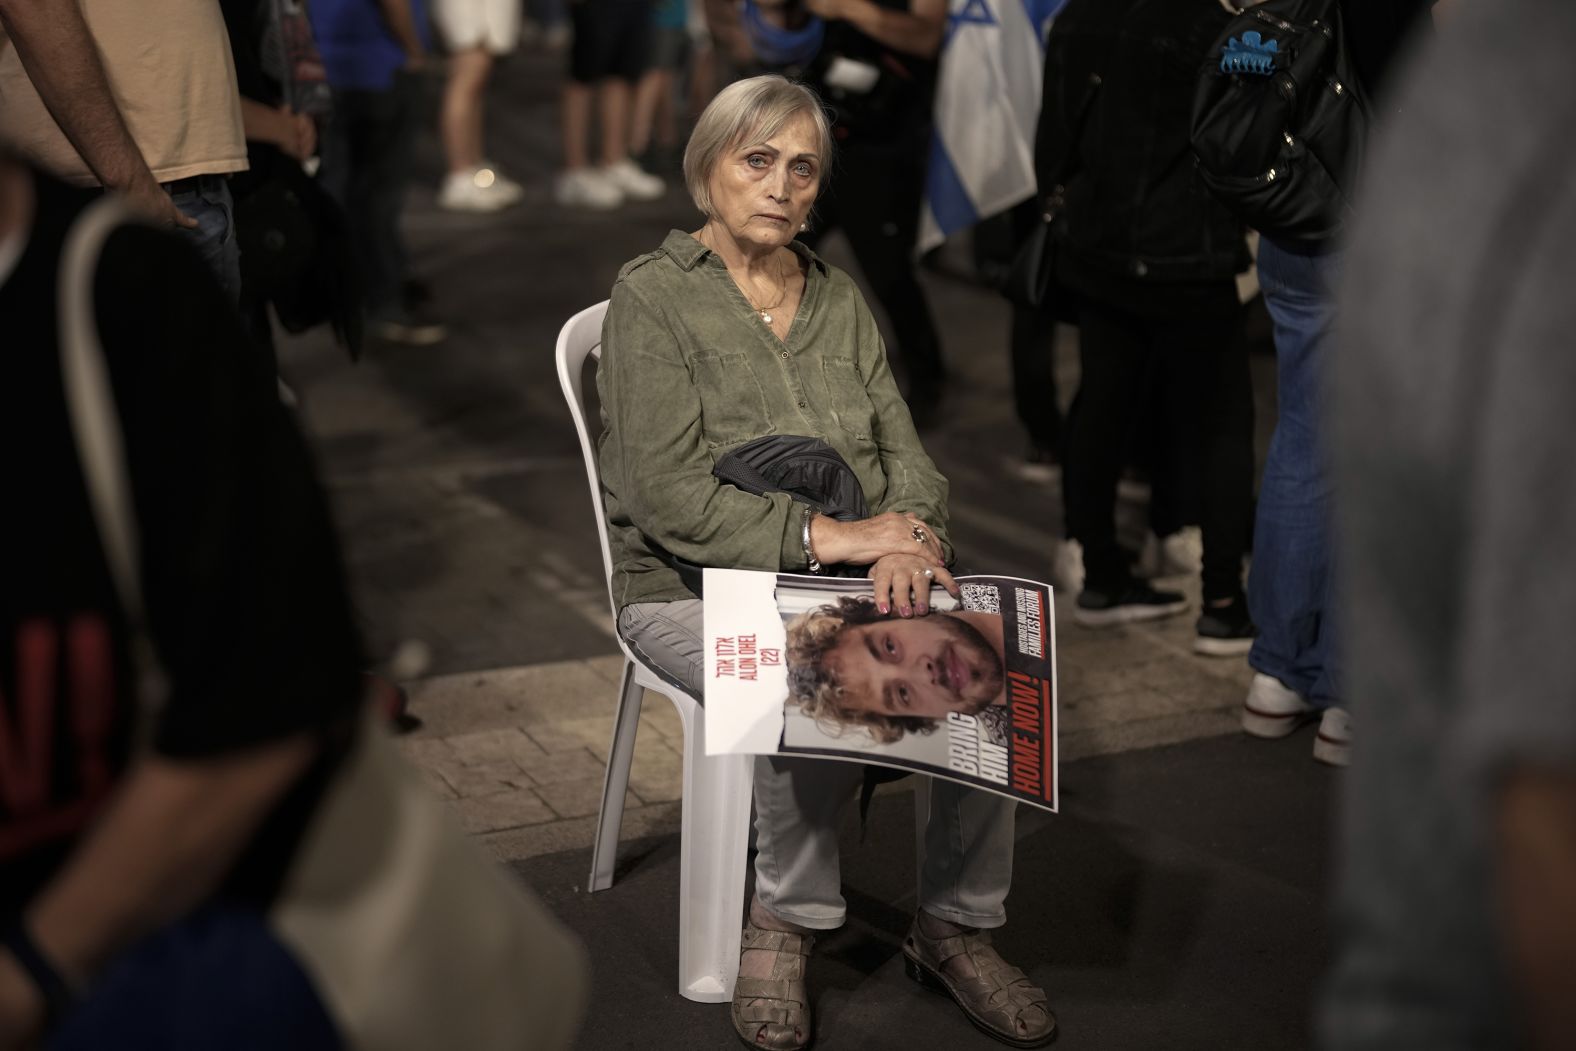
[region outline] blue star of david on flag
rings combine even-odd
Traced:
[[[1033,148],[1043,77],[1046,29],[1066,0],[948,0],[946,39],[940,58],[931,148],[927,166],[926,203],[921,220],[921,250],[940,244],[950,235],[1034,195]]]
[[[965,0],[960,11],[949,11],[947,33],[949,39],[959,26],[965,24],[974,24],[988,26],[995,26],[999,25],[986,0]]]
[[[1038,38],[1043,42],[1046,36],[1049,23],[1055,15],[1068,0],[1022,0],[1030,22]]]

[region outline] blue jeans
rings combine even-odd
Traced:
[[[238,243],[236,239],[233,220],[233,198],[226,178],[218,175],[202,175],[172,184],[171,200],[180,211],[197,222],[196,228],[179,228],[178,232],[187,239],[219,282],[233,304],[239,302],[241,281]]]
[[[1334,285],[1342,260],[1339,252],[1314,253],[1262,239],[1257,273],[1273,323],[1278,375],[1278,419],[1268,452],[1257,510],[1248,593],[1250,613],[1259,632],[1248,658],[1253,669],[1275,678],[1321,708],[1340,702],[1342,693],[1331,603],[1331,483],[1328,467],[1323,398],[1327,377],[1328,336],[1334,317]]]
[[[82,1003],[45,1042],[49,1051],[88,1051],[112,1047],[124,1051],[159,1051],[176,1048],[224,1048],[228,1051],[338,1051],[344,1044],[304,970],[286,948],[274,937],[261,913],[246,907],[212,904],[151,935],[119,956],[88,991]]]

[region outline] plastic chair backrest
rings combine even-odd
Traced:
[[[611,589],[611,554],[595,445],[588,426],[584,386],[585,360],[589,358],[600,360],[602,324],[609,302],[605,300],[577,313],[564,324],[558,336],[555,355],[560,384],[573,419],[580,444],[593,505],[611,611],[616,619],[617,611]]]

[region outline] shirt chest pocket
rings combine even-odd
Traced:
[[[701,403],[702,426],[708,446],[715,447],[735,443],[777,431],[769,417],[765,394],[746,353],[700,355],[693,359],[692,375]]]
[[[862,441],[872,441],[875,421],[875,409],[867,393],[857,363],[851,359],[836,357],[822,359],[821,366],[829,403],[840,428],[855,439]]]

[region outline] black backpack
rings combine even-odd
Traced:
[[[1202,180],[1213,194],[1253,228],[1273,237],[1310,241],[1329,240],[1340,233],[1350,217],[1354,178],[1361,167],[1370,114],[1344,40],[1338,0],[1266,0],[1234,17],[1209,51],[1195,94],[1190,137]]]

